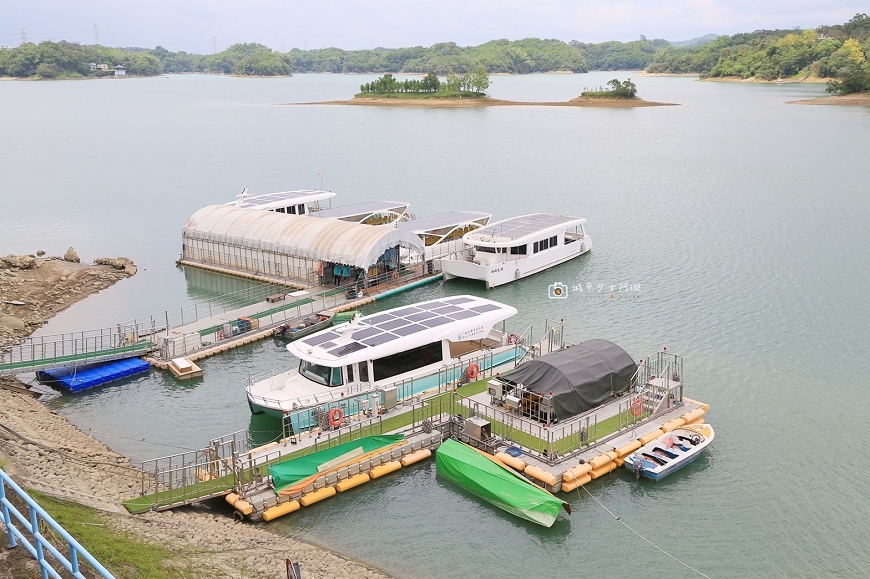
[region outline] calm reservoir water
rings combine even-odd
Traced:
[[[72,244],[84,260],[124,254],[140,265],[140,273],[58,315],[41,333],[101,327],[243,286],[243,282],[176,268],[181,228],[191,213],[204,205],[231,200],[246,185],[256,193],[321,186],[338,192],[337,204],[383,199],[407,200],[418,217],[456,209],[491,211],[497,219],[535,210],[585,215],[594,241],[593,254],[493,292],[466,281],[433,284],[377,304],[379,309],[447,294],[477,293],[518,307],[511,328],[542,327],[544,318],[565,318],[570,342],[601,336],[619,343],[638,359],[662,347],[685,356],[686,395],[708,402],[718,437],[705,457],[662,483],[637,482],[626,470],[587,485],[588,490],[643,535],[710,577],[866,577],[870,480],[865,414],[870,402],[866,375],[870,246],[866,238],[870,209],[870,108],[785,105],[785,101],[822,96],[823,86],[703,83],[687,78],[635,78],[642,98],[682,105],[628,110],[532,107],[450,110],[275,105],[350,97],[369,76],[305,75],[284,79],[244,79],[197,76],[91,82],[0,82],[0,253],[63,252]],[[431,461],[296,513],[265,528],[322,544],[403,577],[580,576],[692,576],[693,572],[639,540],[584,493],[570,496],[574,513],[547,530],[517,520],[437,479]],[[276,423],[250,417],[242,388],[248,374],[291,364],[281,345],[268,340],[203,361],[204,379],[181,384],[160,371],[83,395],[59,397],[51,407],[117,450],[140,460],[201,446],[215,436],[248,427],[262,440],[274,436]],[[566,100],[623,73],[494,77],[492,96],[516,100]],[[586,286],[640,285],[636,300],[589,298]],[[547,285],[558,281],[585,289],[562,300],[547,300]]]

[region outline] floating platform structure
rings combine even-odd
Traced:
[[[149,363],[137,358],[130,358],[87,367],[71,368],[58,368],[45,370],[38,373],[40,380],[55,382],[60,386],[72,392],[78,392],[137,374],[146,372],[151,368]]]

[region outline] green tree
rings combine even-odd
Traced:
[[[481,64],[474,72],[470,80],[470,85],[473,90],[478,93],[483,93],[490,85],[490,80],[485,68]]]

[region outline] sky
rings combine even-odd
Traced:
[[[430,46],[434,43],[452,41],[463,46],[477,45],[493,39],[551,38],[589,42],[635,40],[641,35],[673,41],[685,40],[711,33],[728,34],[764,29],[808,28],[845,22],[859,12],[870,12],[867,0],[436,0],[0,0],[0,46],[17,46],[24,36],[27,41],[66,40],[89,44],[96,42],[109,46],[165,47],[170,50],[207,54],[240,42],[255,42],[280,50],[338,47],[349,50],[382,47]]]

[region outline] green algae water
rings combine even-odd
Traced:
[[[337,205],[385,198],[408,201],[418,217],[458,209],[491,211],[496,219],[540,210],[586,216],[593,241],[593,253],[530,278],[487,292],[481,285],[463,281],[432,284],[385,300],[367,312],[460,292],[484,295],[519,308],[510,328],[543,327],[544,318],[565,318],[568,339],[610,338],[639,359],[665,346],[685,357],[686,395],[712,404],[708,417],[718,435],[704,457],[660,483],[639,481],[622,469],[585,487],[640,533],[709,577],[864,577],[870,574],[867,558],[870,471],[865,440],[870,431],[863,418],[870,403],[863,363],[867,357],[870,244],[866,238],[870,209],[870,108],[790,105],[787,101],[824,96],[823,86],[706,83],[687,78],[635,78],[641,98],[681,105],[636,109],[509,107],[468,110],[279,105],[349,97],[368,76],[304,75],[281,79],[245,79],[192,75],[150,79],[0,83],[1,253],[63,252],[72,244],[84,261],[106,255],[132,257],[140,273],[58,315],[41,333],[99,327],[245,287],[245,282],[175,268],[182,225],[200,206],[232,200],[245,186],[256,193],[321,186],[338,192]],[[513,518],[436,476],[431,460],[265,525],[268,530],[307,539],[404,577],[513,576],[693,576],[692,572],[645,543],[608,515],[584,490],[567,496],[574,512],[547,529]],[[183,383],[160,371],[50,403],[58,412],[115,449],[140,460],[200,447],[213,437],[246,427],[264,442],[276,435],[276,422],[248,412],[242,385],[251,373],[285,368],[292,363],[281,344],[267,339],[203,361],[204,378]],[[512,100],[567,100],[622,73],[496,77],[490,94]],[[562,281],[571,289],[564,300],[548,300],[547,286]],[[615,299],[625,283],[633,298]]]

